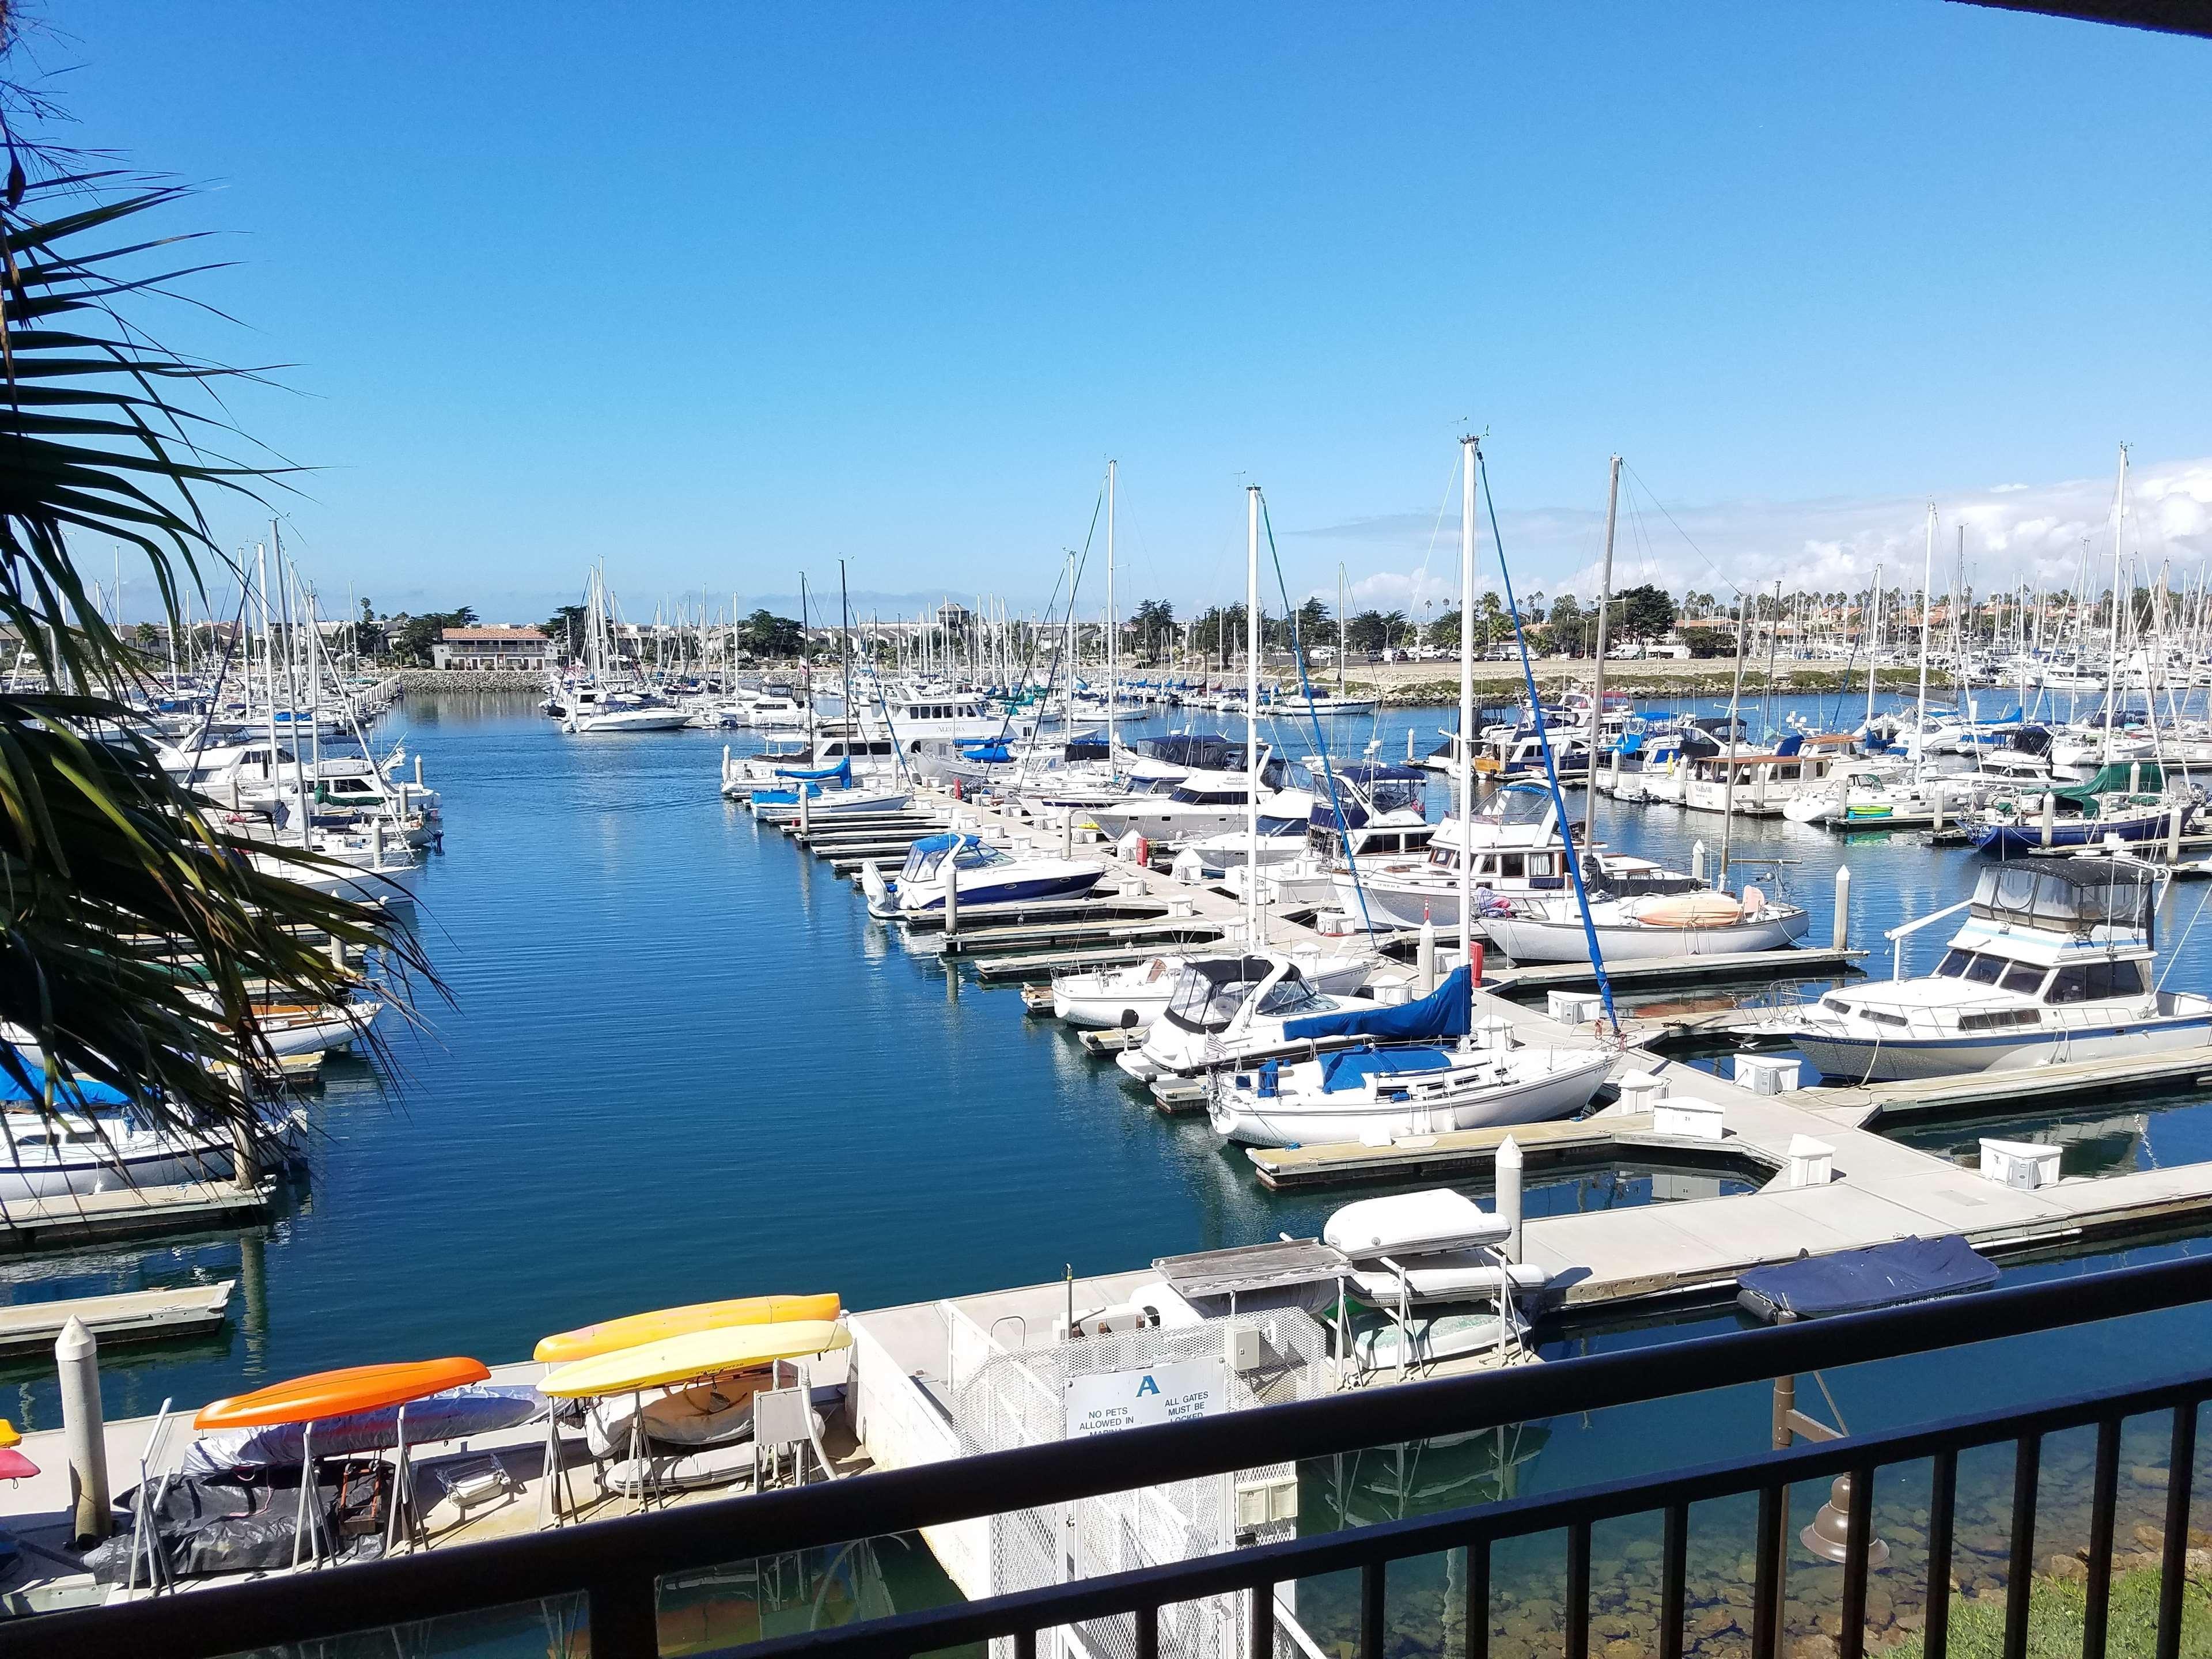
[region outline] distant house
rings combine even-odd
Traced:
[[[431,647],[435,668],[469,671],[545,671],[556,665],[555,647],[542,630],[536,627],[479,626],[443,629],[440,641]]]

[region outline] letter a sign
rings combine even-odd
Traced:
[[[1220,1358],[1198,1358],[1133,1370],[1069,1377],[1065,1387],[1065,1436],[1073,1438],[1208,1415],[1225,1408],[1226,1370]]]

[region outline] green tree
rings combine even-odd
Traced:
[[[386,629],[376,617],[372,600],[364,597],[360,602],[360,615],[354,625],[355,650],[363,658],[388,655],[389,643]]]
[[[337,866],[324,854],[245,839],[201,812],[206,804],[172,781],[128,718],[125,702],[144,690],[143,669],[90,599],[68,544],[127,544],[148,561],[172,631],[181,627],[182,599],[225,563],[202,497],[228,493],[246,502],[283,483],[279,472],[209,453],[207,435],[238,436],[218,399],[226,381],[252,377],[162,349],[146,313],[193,272],[175,267],[176,239],[142,227],[142,216],[175,207],[185,193],[173,184],[81,166],[86,152],[47,153],[32,136],[9,130],[11,164],[0,208],[9,258],[0,368],[0,621],[36,662],[46,690],[0,693],[0,1014],[20,1035],[0,1047],[0,1068],[44,1110],[84,1079],[122,1090],[155,1122],[227,1125],[242,1145],[264,1134],[243,1081],[248,1067],[273,1061],[256,1000],[322,1004],[348,994],[359,980],[310,937],[381,952],[397,986],[427,968],[416,945],[378,911],[289,878]],[[0,88],[0,124],[11,129],[30,100]],[[0,14],[0,48],[12,44],[13,9]]]
[[[1147,599],[1138,605],[1128,625],[1136,632],[1139,648],[1146,662],[1157,662],[1161,653],[1173,639],[1175,626],[1173,605],[1168,601]]]
[[[1648,584],[1623,591],[1615,596],[1614,629],[1619,636],[1634,640],[1653,640],[1663,635],[1674,628],[1677,615],[1674,601],[1664,589]]]
[[[1437,616],[1426,629],[1425,643],[1435,648],[1456,651],[1460,644],[1462,612],[1456,607]]]
[[[805,653],[805,633],[799,620],[780,617],[763,608],[753,611],[742,626],[740,638],[744,648],[759,659],[796,659]]]
[[[582,605],[569,604],[558,606],[549,620],[541,625],[543,632],[560,650],[571,656],[581,655],[587,609]]]

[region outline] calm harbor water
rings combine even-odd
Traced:
[[[115,1351],[105,1372],[110,1414],[145,1413],[326,1367],[453,1352],[514,1360],[546,1333],[639,1309],[750,1292],[835,1290],[861,1308],[1140,1266],[1156,1256],[1315,1231],[1343,1195],[1271,1196],[1201,1124],[1163,1121],[1054,1023],[1026,1018],[1018,996],[946,975],[868,917],[851,886],[717,794],[721,733],[568,738],[522,699],[450,696],[410,705],[383,727],[420,751],[445,803],[445,843],[422,878],[417,923],[452,995],[392,1035],[402,1075],[385,1090],[359,1065],[336,1064],[309,1109],[318,1134],[311,1177],[275,1224],[250,1233],[0,1267],[15,1300],[220,1277],[242,1279],[233,1330],[201,1346]],[[1419,1481],[1382,1470],[1389,1502],[1461,1501],[1504,1467],[1523,1492],[1763,1443],[1765,1394],[1738,1391],[1534,1427],[1506,1455],[1475,1443],[1431,1450]],[[2080,1377],[2156,1373],[2212,1358],[2212,1315],[2196,1314],[1831,1376],[1854,1427],[1911,1420],[1931,1401],[2027,1399]],[[1737,825],[1735,851],[1813,908],[1824,939],[1837,864],[1853,869],[1853,937],[1888,971],[1881,931],[1963,897],[1976,860],[1905,836],[1843,838],[1780,822]],[[2212,1104],[2164,1099],[2007,1124],[2002,1131],[2066,1139],[2068,1173],[2093,1173],[2212,1156]],[[1686,868],[1693,841],[1718,842],[1715,817],[1590,801],[1596,837]],[[1533,1211],[1651,1201],[1654,1172],[1620,1169],[1546,1180]],[[2177,988],[2212,982],[2197,889],[2170,894],[2163,918]],[[1653,1342],[1734,1324],[1731,1314],[1551,1334],[1547,1355]],[[1338,751],[1403,756],[1409,724],[1430,748],[1440,710],[1335,723]],[[56,1421],[51,1370],[33,1362],[5,1373],[18,1425]],[[2053,1274],[2189,1246],[2172,1244],[2017,1271]],[[1914,1131],[1934,1151],[1971,1150],[1976,1128]],[[1660,1194],[1713,1190],[1660,1171]],[[1340,1505],[1358,1516],[1385,1500],[1370,1491]],[[1922,936],[1920,965],[1936,957],[1942,926]],[[1315,1488],[1312,1525],[1339,1507]],[[1307,726],[1282,744],[1308,752]]]

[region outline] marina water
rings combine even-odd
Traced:
[[[311,1176],[264,1229],[0,1267],[16,1301],[238,1277],[233,1328],[218,1339],[104,1355],[109,1415],[149,1413],[325,1367],[453,1353],[515,1360],[546,1333],[645,1308],[750,1293],[835,1290],[861,1309],[1056,1279],[1136,1268],[1158,1256],[1315,1231],[1344,1194],[1269,1194],[1200,1120],[1165,1121],[1055,1023],[1027,1018],[1018,996],[945,971],[868,916],[850,884],[716,792],[724,733],[566,738],[524,697],[449,696],[410,701],[379,733],[422,752],[445,801],[445,845],[422,877],[416,923],[451,996],[423,995],[414,1028],[389,1027],[400,1074],[387,1090],[361,1063],[334,1059],[308,1109],[317,1134]],[[1332,1506],[1369,1520],[1402,1488],[1463,1503],[1507,1480],[1522,1493],[1758,1448],[1767,1432],[1765,1391],[1741,1389],[1528,1430],[1501,1458],[1494,1436],[1430,1450],[1419,1480],[1374,1459],[1346,1491],[1342,1469],[1310,1473],[1304,1525],[1326,1524]],[[1854,1429],[1915,1420],[1934,1397],[1978,1407],[2212,1360],[2212,1312],[2195,1309],[2086,1337],[2068,1334],[1884,1365],[1828,1377]],[[1785,822],[1738,820],[1734,838],[1740,878],[1780,884],[1813,908],[1823,941],[1838,862],[1853,870],[1851,938],[1887,973],[1883,931],[1965,896],[1978,860],[1909,835],[1848,837]],[[1970,1155],[1979,1133],[2066,1139],[2069,1175],[2212,1157],[2212,1103],[2172,1097],[2095,1103],[2057,1116],[1911,1131],[1915,1142]],[[1595,839],[1685,868],[1699,839],[1717,856],[1717,816],[1589,800]],[[1531,1177],[1531,1214],[1716,1191],[1712,1177],[1623,1169]],[[2161,908],[2162,951],[2178,988],[2212,984],[2212,924],[2191,927],[2212,885],[2175,884]],[[1672,1339],[1735,1322],[1713,1312],[1553,1334],[1549,1356]],[[1410,726],[1425,751],[1447,710],[1332,722],[1336,749],[1402,757]],[[19,1427],[57,1423],[52,1364],[33,1358],[5,1373]],[[2193,1247],[2183,1242],[2013,1268],[2008,1277],[2060,1273]],[[1942,924],[1919,937],[1914,960],[1923,971],[1941,951]],[[1293,754],[1312,749],[1304,724],[1279,739]]]

